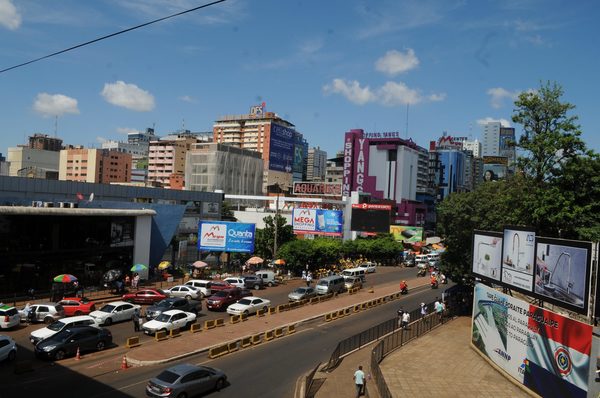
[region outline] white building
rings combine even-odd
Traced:
[[[313,147],[308,150],[307,170],[307,174],[306,181],[323,181],[325,180],[327,161],[327,153],[318,147]]]
[[[482,151],[481,156],[499,156],[501,122],[487,122],[483,127],[483,134]]]
[[[8,149],[8,153],[7,160],[10,164],[9,169],[9,176],[15,176],[41,178],[58,179],[60,156],[60,152],[40,149],[34,149],[26,147],[14,147]]]
[[[465,141],[461,144],[463,144],[463,149],[466,150],[471,151],[474,157],[476,158],[480,158],[481,156],[482,150],[482,146],[481,142],[477,139],[476,139],[472,141]]]

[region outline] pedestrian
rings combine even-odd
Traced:
[[[401,327],[402,323],[402,319],[404,312],[403,308],[400,308],[397,313],[398,319],[398,326]]]
[[[406,329],[407,328],[409,323],[410,323],[410,313],[408,312],[404,312],[402,316],[402,321],[401,325],[402,329]]]
[[[364,392],[364,389],[365,375],[362,369],[363,369],[362,365],[360,365],[359,364],[357,372],[356,370],[353,377],[355,383],[356,389],[356,397],[360,397]]]
[[[27,291],[29,299],[34,300],[35,300],[35,289],[32,287],[30,287]]]
[[[135,273],[131,283],[131,285],[133,289],[137,289],[139,284],[140,276],[138,273]]]
[[[443,306],[438,297],[436,300],[434,304],[434,309],[436,313],[438,316],[440,322],[441,322],[443,314]]]
[[[421,312],[420,312],[422,317],[425,317],[427,315],[428,311],[427,306],[426,307],[425,303],[421,303]]]
[[[139,332],[140,330],[140,323],[141,319],[139,307],[134,310],[134,313],[132,319],[134,326],[134,332]]]
[[[128,273],[125,277],[125,284],[126,286],[130,285],[132,280],[129,274]]]
[[[308,288],[311,284],[312,280],[312,273],[309,271],[306,276],[306,282]]]
[[[307,275],[305,270],[303,270],[302,273],[302,279],[305,280],[306,280]]]

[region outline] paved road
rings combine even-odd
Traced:
[[[399,305],[409,309],[417,307],[420,301],[430,301],[442,292],[424,288],[409,294],[396,301],[329,323],[323,323],[321,318],[305,325],[295,334],[214,360],[207,359],[206,354],[200,354],[186,359],[182,362],[205,364],[223,369],[229,375],[230,385],[220,392],[212,395],[222,397],[291,397],[299,375],[315,367],[318,362],[326,362],[339,341],[386,320],[394,316]],[[0,367],[0,379],[4,388],[0,390],[0,397],[17,396],[17,390],[20,396],[31,396],[44,392],[60,392],[61,397],[81,397],[83,391],[88,398],[112,397],[142,397],[147,380],[172,364],[148,367],[131,368],[123,371],[119,371],[118,357],[112,355],[108,369],[96,365],[102,362],[69,359],[38,372],[28,373],[11,379],[8,385],[6,366]]]

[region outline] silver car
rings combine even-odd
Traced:
[[[146,395],[150,397],[162,398],[169,397],[190,397],[199,395],[212,390],[219,390],[226,385],[227,377],[223,371],[215,368],[204,366],[198,366],[190,364],[180,364],[167,369],[162,372],[147,383],[146,390]]]
[[[313,297],[316,297],[317,293],[313,287],[298,287],[298,288],[291,292],[288,296],[289,301],[300,301],[305,299],[309,299]]]

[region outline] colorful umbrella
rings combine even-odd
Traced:
[[[74,276],[70,274],[61,274],[52,279],[54,282],[67,283],[77,281],[77,278]]]
[[[196,261],[191,265],[195,268],[200,268],[207,267],[208,265],[207,263],[199,260],[197,261]]]
[[[253,257],[251,257],[248,261],[247,259],[247,264],[255,265],[264,262],[264,260],[262,258],[255,256]]]
[[[147,269],[148,267],[146,265],[142,264],[136,264],[132,266],[130,270],[134,272],[139,272]]]
[[[163,261],[158,265],[158,269],[163,270],[169,268],[171,265],[172,264],[168,261]]]
[[[285,260],[281,259],[278,259],[274,261],[274,264],[279,265],[284,265],[286,264]]]

